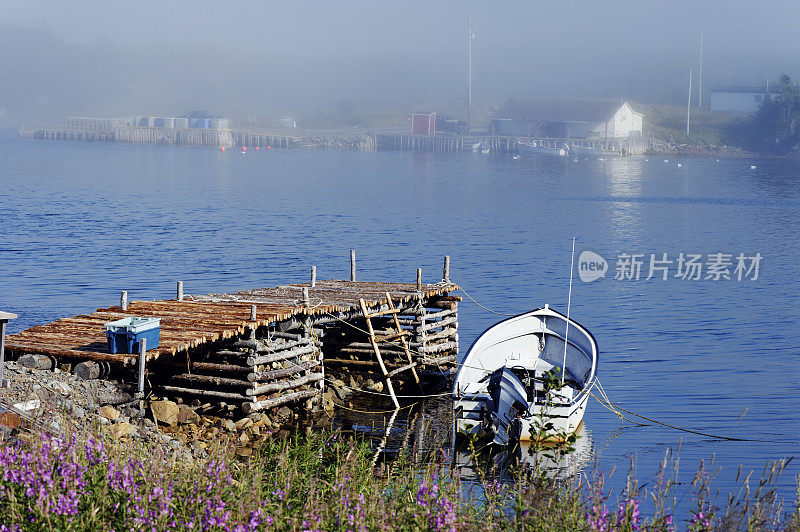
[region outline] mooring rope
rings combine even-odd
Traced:
[[[340,408],[357,413],[364,414],[385,414],[397,412],[407,409],[410,409],[419,404],[419,401],[405,406],[399,407],[395,409],[379,411],[366,411],[357,409],[343,405],[338,404],[334,403],[336,408]]]
[[[392,395],[367,389],[360,388],[356,388],[342,384],[336,384],[332,379],[325,378],[324,380],[331,384],[333,386],[347,389],[352,391],[388,397]],[[447,396],[452,395],[452,391],[435,394],[417,395],[394,395],[399,399],[422,399]]]
[[[489,312],[497,315],[506,316],[515,316],[518,314],[511,314],[499,312],[491,309],[487,307],[480,303],[471,296],[467,291],[462,288],[464,287],[459,287],[461,292],[462,292],[473,302],[480,307]]]
[[[651,423],[675,430],[715,439],[730,441],[789,444],[800,445],[800,442],[787,440],[779,440],[740,438],[707,433],[673,425],[651,418],[642,415],[614,404],[609,400],[598,379],[599,390],[602,390],[601,394],[605,399],[596,396],[589,389],[589,394],[596,399],[602,404],[613,411],[617,410],[647,421]],[[647,426],[640,423],[628,420],[640,426]],[[627,419],[617,412],[614,412],[622,418]]]

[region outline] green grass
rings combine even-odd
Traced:
[[[692,108],[691,114],[690,135],[686,135],[687,106],[645,104],[636,104],[636,108],[644,114],[644,123],[645,131],[654,134],[657,138],[670,139],[677,144],[694,144],[717,145],[724,144],[726,136],[726,130],[734,121],[748,115],[714,111],[703,108]]]
[[[329,431],[269,440],[244,462],[222,447],[211,451],[212,460],[187,460],[164,446],[105,440],[98,434],[76,434],[60,439],[44,434],[0,441],[0,525],[17,530],[274,530],[572,530],[775,529],[800,530],[800,514],[793,500],[788,515],[771,486],[785,465],[783,461],[766,468],[759,482],[749,479],[748,488],[726,500],[721,508],[710,495],[713,477],[702,464],[690,488],[677,484],[677,465],[670,476],[667,457],[650,493],[637,488],[638,480],[631,478],[625,491],[613,500],[604,490],[602,475],[563,480],[552,478],[544,471],[515,469],[506,472],[514,481],[501,483],[483,464],[475,467],[477,481],[465,486],[462,473],[451,465],[448,452],[440,449],[421,460],[412,460],[416,453],[404,454],[384,467],[375,469],[371,449],[365,444]],[[692,520],[673,523],[676,497],[685,497],[687,489],[693,502]],[[640,503],[652,500],[650,516],[640,514]]]

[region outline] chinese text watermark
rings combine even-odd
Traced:
[[[617,255],[613,270],[615,279],[627,281],[656,279],[660,280],[677,279],[695,281],[704,280],[719,281],[723,280],[750,281],[758,280],[762,257],[760,253],[749,255],[742,253],[735,254],[718,252],[705,254],[679,252],[677,256],[666,253],[624,253]],[[578,272],[582,281],[590,282],[606,276],[612,270],[606,260],[595,252],[586,250],[581,253],[578,262]]]

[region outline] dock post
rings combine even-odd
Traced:
[[[250,311],[250,321],[257,321],[257,306],[252,303]],[[253,324],[250,330],[250,339],[255,341],[256,337],[256,332],[257,324]]]
[[[350,281],[355,281],[356,279],[356,269],[355,254],[355,250],[351,248],[350,253]]]
[[[418,267],[417,272],[417,278],[416,282],[417,286],[417,291],[420,292],[422,291],[422,269]]]
[[[306,308],[309,308],[310,306],[309,288],[307,287],[303,287],[302,291],[303,297],[303,303]]]
[[[127,291],[123,291],[121,292],[120,301],[120,306],[123,311],[127,311],[128,305],[128,295]]]
[[[10,313],[0,311],[0,388],[8,388],[11,383],[4,378],[4,358],[6,325],[9,319],[17,318],[17,315]]]
[[[312,288],[316,286],[316,266],[312,266],[311,269],[311,283],[310,283]]]
[[[450,257],[451,256],[447,255],[444,257],[443,274],[443,282],[448,283],[449,285],[450,281]]]
[[[145,369],[146,361],[146,338],[142,338],[140,341],[139,366],[138,386],[137,390],[140,397],[144,396]]]
[[[176,299],[179,301],[183,301],[184,296],[183,281],[177,281],[177,292]]]
[[[4,377],[4,358],[5,340],[5,336],[7,320],[0,320],[0,388],[7,388],[10,384],[8,382],[8,386]]]

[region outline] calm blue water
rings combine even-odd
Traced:
[[[571,237],[577,236],[576,251],[593,250],[607,259],[612,270],[620,253],[644,253],[642,276],[646,278],[650,254],[725,253],[763,256],[757,281],[615,280],[613,271],[604,279],[586,284],[575,278],[571,315],[594,333],[601,349],[600,379],[611,399],[623,407],[670,424],[764,442],[726,442],[654,426],[625,425],[593,401],[585,419],[600,470],[618,469],[610,485],[620,489],[632,454],[642,483],[652,481],[664,452],[679,445],[682,476],[688,480],[701,459],[711,459],[722,468],[714,484],[724,493],[737,489],[733,481],[738,467],[760,470],[767,460],[797,455],[800,450],[800,314],[798,282],[800,278],[800,165],[782,160],[649,159],[585,160],[530,158],[517,161],[503,155],[286,151],[221,153],[213,149],[17,140],[8,136],[0,140],[0,308],[21,316],[9,324],[11,331],[116,303],[122,288],[133,298],[172,298],[176,280],[184,280],[187,293],[234,290],[307,280],[310,265],[317,265],[319,278],[345,278],[349,273],[349,248],[356,248],[360,280],[413,280],[419,266],[426,281],[440,281],[442,255],[452,256],[452,278],[481,303],[500,312],[517,313],[548,303],[563,311],[567,300]],[[463,347],[499,318],[466,301],[461,306],[460,333]],[[792,501],[800,463],[794,462],[779,482],[780,494]]]

